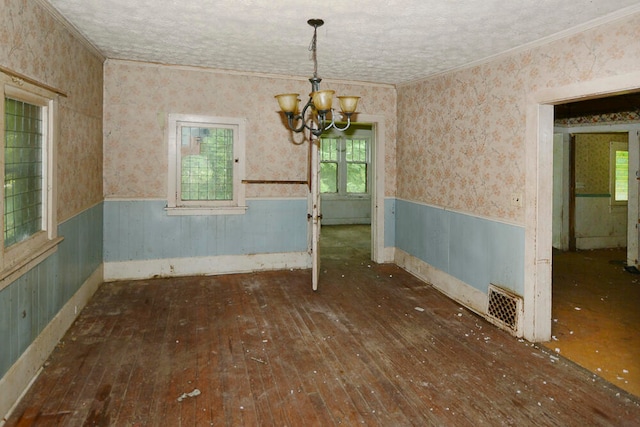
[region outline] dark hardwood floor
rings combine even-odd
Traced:
[[[308,269],[206,277],[190,277],[103,284],[51,356],[37,380],[6,422],[7,426],[47,425],[180,426],[325,426],[329,425],[414,426],[546,425],[551,426],[637,426],[640,421],[640,405],[638,399],[545,348],[508,335],[395,266],[368,262],[366,247],[351,258],[335,256],[345,244],[324,244],[322,276],[318,292],[312,292]]]

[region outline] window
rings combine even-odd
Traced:
[[[15,82],[2,73],[0,79],[3,83],[4,95],[2,105],[0,128],[3,136],[4,147],[1,153],[3,166],[2,172],[4,180],[2,194],[2,227],[3,233],[0,280],[24,267],[30,268],[31,263],[40,262],[42,258],[52,252],[59,241],[57,235],[54,202],[54,130],[55,112],[54,95],[45,90],[19,80]]]
[[[178,215],[234,213],[243,213],[246,208],[244,204],[244,189],[241,182],[244,162],[244,120],[232,118],[169,114],[169,179],[168,210],[169,214]]]
[[[628,198],[628,172],[629,168],[628,155],[628,143],[612,141],[610,144],[610,182],[611,204],[616,205],[623,205],[627,204]]]
[[[371,131],[362,129],[356,129],[352,132],[343,134],[333,133],[321,137],[320,162],[320,189],[321,193],[349,196],[365,195],[369,193],[369,174]]]

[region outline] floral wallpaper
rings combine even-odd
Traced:
[[[580,133],[575,135],[575,162],[576,194],[610,194],[609,184],[610,176],[610,141],[628,142],[628,135],[625,133]]]
[[[297,145],[303,135],[297,134],[292,137],[285,127],[274,94],[297,92],[305,97],[310,85],[307,80],[221,72],[213,70],[112,60],[105,62],[104,161],[104,189],[106,198],[167,198],[167,168],[166,117],[171,113],[247,118],[246,165],[246,180],[307,180],[308,143]],[[387,195],[395,195],[396,91],[392,86],[336,83],[322,81],[322,87],[341,93],[362,96],[359,113],[384,115],[386,126],[385,170]],[[246,197],[305,197],[308,191],[307,185],[275,184],[247,184]]]
[[[68,96],[59,98],[59,127],[57,179],[58,187],[57,215],[60,222],[101,201],[103,197],[102,192],[102,58],[78,40],[37,1],[29,0],[4,0],[0,9],[0,64],[6,68],[63,92]]]
[[[397,183],[399,198],[461,211],[518,224],[525,224],[525,208],[511,204],[511,194],[523,194],[525,186],[525,137],[527,96],[542,89],[635,72],[640,69],[640,14],[636,14],[529,50],[497,58],[487,63],[437,76],[430,79],[400,86],[398,92],[398,137],[397,160],[399,165]]]

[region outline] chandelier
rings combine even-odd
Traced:
[[[321,81],[317,74],[317,28],[323,25],[324,21],[320,19],[311,19],[306,22],[315,29],[310,47],[314,64],[314,70],[313,77],[309,79],[312,87],[309,99],[300,113],[300,101],[298,93],[281,94],[275,96],[281,109],[287,118],[288,126],[291,130],[298,133],[307,129],[318,138],[326,130],[334,128],[340,131],[346,130],[351,125],[351,117],[355,112],[359,98],[355,96],[338,96],[340,107],[347,120],[346,125],[341,129],[335,122],[337,114],[333,114],[332,103],[335,90],[320,90],[319,85]]]

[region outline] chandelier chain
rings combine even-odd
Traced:
[[[318,69],[317,60],[317,27],[318,26],[314,25],[314,33],[310,44],[309,49],[311,52],[312,59],[314,63],[314,71],[313,76],[317,78],[317,67]]]

